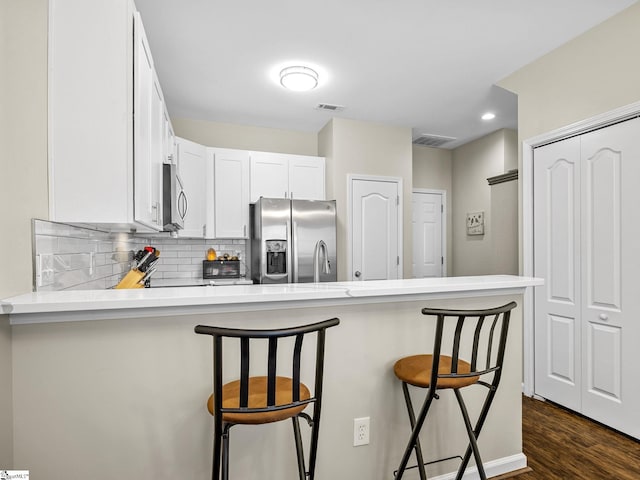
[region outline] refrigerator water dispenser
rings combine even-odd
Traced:
[[[287,246],[286,240],[266,240],[265,243],[267,256],[266,261],[267,275],[287,274],[287,264],[286,260]]]

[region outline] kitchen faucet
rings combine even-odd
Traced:
[[[328,248],[326,244],[323,240],[319,240],[315,245],[313,261],[314,282],[320,282],[319,275],[318,266],[320,259],[320,253],[322,250],[323,258],[322,273],[326,274],[330,274],[330,264],[328,254]]]

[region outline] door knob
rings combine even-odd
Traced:
[[[600,313],[602,314],[599,314],[599,319],[603,321],[607,321],[608,319],[608,315],[604,313]]]
[[[356,271],[354,275],[355,275],[356,278],[359,278],[361,276],[361,272],[360,271]]]

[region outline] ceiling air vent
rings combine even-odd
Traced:
[[[345,107],[344,106],[328,104],[321,103],[316,106],[316,109],[320,110],[335,111],[341,111],[345,109]]]
[[[449,142],[456,140],[456,137],[451,137],[429,134],[425,134],[418,137],[413,140],[413,144],[426,146],[433,147],[438,147],[443,145]]]

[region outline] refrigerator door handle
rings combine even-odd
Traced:
[[[292,230],[293,250],[292,254],[293,256],[293,282],[297,284],[299,279],[298,272],[298,234],[297,229],[298,227],[297,222],[294,221]]]
[[[297,250],[295,230],[297,226],[295,221],[293,224],[293,239],[290,238],[292,230],[291,228],[291,224],[288,220],[286,225],[287,245],[287,278],[289,283],[292,283],[292,268],[291,263],[292,257],[297,258],[292,252],[293,248]],[[293,267],[294,272],[293,281],[294,282],[297,282],[297,260],[296,263]]]

